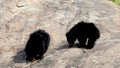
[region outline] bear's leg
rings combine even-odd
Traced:
[[[26,62],[30,62],[31,54],[28,50],[28,49],[24,52],[26,52]]]
[[[31,62],[35,61],[35,57],[36,53],[32,52],[34,50],[29,51],[31,50],[27,51],[26,52],[26,62]]]
[[[70,48],[74,45],[70,43],[68,46]]]
[[[85,36],[80,36],[82,37],[78,37],[78,39],[79,43],[78,48],[84,48],[86,45],[87,37]]]
[[[28,62],[33,62],[35,60],[34,57],[30,56],[32,57],[27,57],[26,60]]]
[[[43,59],[43,57],[45,56],[41,55],[38,54],[35,58],[36,60]]]
[[[94,47],[96,39],[94,38],[89,38],[88,41],[86,48],[88,49],[92,49]]]
[[[44,54],[44,50],[42,48],[41,50],[35,57],[36,60],[41,59],[45,56],[43,56]]]

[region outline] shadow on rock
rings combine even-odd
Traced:
[[[64,45],[59,45],[59,47],[55,49],[57,50],[68,49],[69,48],[67,43],[63,43],[65,44],[61,43]],[[78,48],[78,45],[80,44],[76,43],[70,48]],[[85,47],[81,47],[79,48],[83,48]]]
[[[57,48],[55,49],[58,50],[67,49],[68,48],[68,44],[63,44],[65,45],[61,45]]]
[[[22,63],[26,62],[26,55],[24,51],[25,50],[23,50],[19,51],[13,58],[13,61],[16,63]]]

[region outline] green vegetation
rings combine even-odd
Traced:
[[[112,0],[115,4],[120,5],[120,0]]]

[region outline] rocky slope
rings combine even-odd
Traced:
[[[120,45],[120,23],[119,25],[120,19],[120,7],[107,0],[0,0],[0,44],[1,42],[0,49],[0,68],[120,68],[120,53],[119,55],[120,48],[119,43]],[[99,40],[98,39],[94,48],[90,50],[83,49],[73,48],[68,49],[66,40],[65,35],[66,32],[79,21],[94,22],[96,26],[100,29],[101,36]],[[37,29],[43,29],[50,33],[51,39],[50,46],[46,54],[45,55],[44,59],[33,64],[29,63],[26,63],[24,57],[25,59],[24,48],[26,43],[29,37],[29,35]]]

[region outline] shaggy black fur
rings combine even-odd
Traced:
[[[25,50],[26,55],[26,59],[29,63],[30,60],[31,62],[38,59],[42,59],[44,54],[47,50],[49,45],[50,39],[50,37],[48,33],[43,30],[38,29],[40,30],[36,31],[30,35],[30,37],[26,45]]]
[[[83,22],[80,22],[74,26],[74,27],[70,29],[70,31],[66,33],[67,40],[69,44],[69,47],[72,47],[76,39],[78,39],[79,43],[78,47],[80,48],[83,47],[89,49],[93,48],[96,40],[100,37],[100,33],[98,29],[93,23],[89,23],[85,22],[81,21]],[[87,45],[86,43],[87,41]]]

